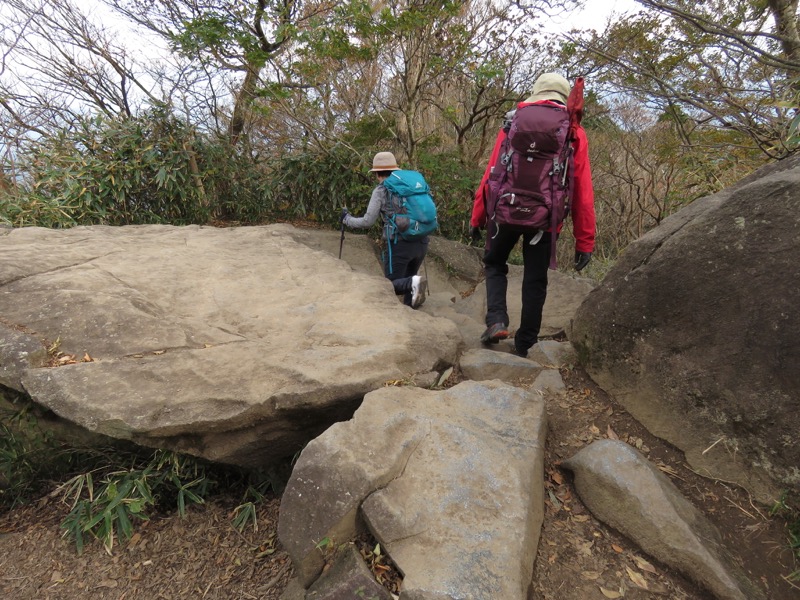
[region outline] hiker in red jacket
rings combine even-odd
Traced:
[[[507,259],[521,236],[523,240],[524,273],[522,287],[522,307],[520,325],[514,337],[514,353],[525,358],[529,349],[537,342],[547,290],[548,269],[551,265],[551,244],[555,244],[558,234],[550,229],[545,234],[514,231],[498,225],[487,217],[487,186],[492,166],[496,165],[508,132],[513,114],[509,113],[504,124],[497,136],[492,154],[475,196],[470,224],[472,239],[477,242],[481,238],[480,228],[487,228],[485,251],[483,259],[487,293],[486,331],[481,336],[481,343],[496,343],[509,337],[509,321],[506,298],[508,266]],[[586,134],[579,121],[582,110],[582,83],[581,79],[581,102],[577,117],[570,120],[574,123],[571,129],[573,158],[570,167],[570,212],[575,240],[574,268],[579,272],[589,263],[594,247],[596,221],[594,206],[594,197]],[[566,107],[571,88],[569,82],[561,75],[554,73],[544,73],[534,83],[532,95],[518,105],[517,110],[533,104],[544,104]]]

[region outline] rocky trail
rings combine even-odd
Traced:
[[[800,597],[800,587],[787,578],[797,568],[789,548],[785,522],[752,503],[745,492],[735,486],[701,477],[687,467],[680,452],[649,434],[628,413],[596,387],[580,368],[562,370],[568,393],[547,406],[549,425],[545,462],[546,490],[545,519],[536,562],[533,600],[585,600],[609,598],[691,600],[712,600],[712,596],[669,569],[652,561],[618,533],[594,519],[577,497],[568,471],[559,469],[559,462],[595,439],[617,438],[636,446],[655,464],[709,517],[739,554],[738,561],[754,567],[749,576],[764,583],[772,600],[789,600]],[[278,543],[276,532],[280,499],[274,496],[258,507],[258,530],[235,531],[231,523],[232,512],[242,499],[230,496],[217,496],[205,505],[190,508],[184,519],[175,512],[157,515],[137,527],[133,538],[107,553],[99,541],[90,541],[80,557],[71,541],[62,538],[59,525],[70,509],[57,497],[46,496],[31,504],[0,515],[0,598],[71,600],[90,598],[124,600],[191,598],[278,600],[292,575],[292,565]]]

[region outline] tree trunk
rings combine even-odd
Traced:
[[[244,130],[247,111],[254,97],[259,75],[260,69],[249,62],[243,83],[236,97],[233,112],[228,130],[228,135],[231,146],[236,146]]]
[[[800,77],[800,34],[798,30],[798,0],[769,0],[769,7],[776,24],[776,30],[780,38],[781,46],[786,58],[792,62],[792,67],[787,68],[787,74],[791,77]],[[799,87],[795,85],[795,91]]]

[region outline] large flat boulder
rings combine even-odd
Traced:
[[[387,382],[446,368],[456,362],[462,341],[454,323],[402,306],[385,277],[358,272],[329,253],[302,244],[290,225],[222,229],[193,226],[78,227],[64,231],[35,228],[4,230],[0,237],[0,326],[9,342],[0,344],[1,383],[29,393],[35,402],[92,431],[152,447],[167,448],[230,464],[256,466],[292,454],[335,421],[349,418],[365,394]],[[35,346],[43,341],[76,358],[75,364],[46,368]]]
[[[683,449],[690,464],[700,473],[740,483],[766,504],[776,500],[784,488],[800,489],[800,368],[800,313],[797,309],[800,263],[796,257],[800,241],[800,156],[760,169],[734,187],[696,201],[669,218],[626,249],[618,263],[578,309],[570,338],[593,378],[627,408],[649,431]]]

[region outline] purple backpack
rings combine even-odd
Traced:
[[[498,226],[525,233],[556,228],[565,218],[569,209],[569,182],[567,165],[571,157],[571,148],[568,142],[569,118],[566,108],[536,104],[523,107],[517,110],[511,122],[506,140],[488,179],[487,214]]]

